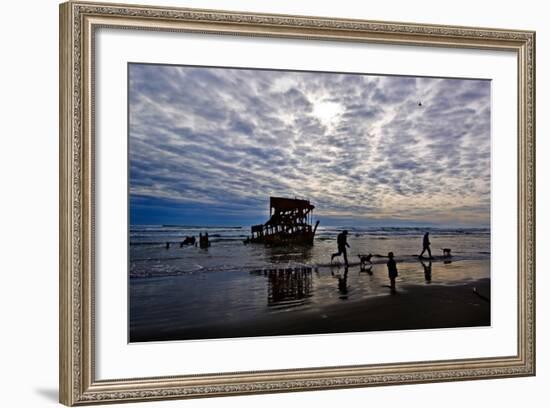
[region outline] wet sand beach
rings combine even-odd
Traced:
[[[219,315],[226,318],[214,321],[198,320],[190,324],[180,321],[177,317],[165,312],[165,318],[152,325],[137,326],[132,328],[130,342],[203,339],[286,335],[362,332],[388,330],[429,329],[486,326],[490,326],[490,278],[484,278],[455,284],[398,284],[396,293],[391,295],[389,287],[381,283],[379,294],[351,299],[342,293],[341,282],[337,292],[339,297],[337,302],[310,303],[306,308],[306,301],[295,306],[286,306],[274,311],[239,315],[225,315],[225,306],[221,306]]]
[[[206,324],[191,328],[181,329],[174,327],[157,330],[133,330],[131,342],[176,340],[183,339],[203,339],[287,335],[362,332],[388,330],[427,329],[490,326],[490,279],[485,279],[464,284],[448,286],[441,285],[425,286],[411,285],[399,289],[395,295],[378,296],[366,299],[320,307],[310,310],[302,310],[268,315],[246,321],[232,320],[213,326]],[[474,293],[474,287],[479,294]]]

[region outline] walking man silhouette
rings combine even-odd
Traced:
[[[419,257],[423,257],[423,255],[426,250],[428,251],[429,259],[433,259],[431,252],[430,246],[431,244],[429,238],[429,232],[426,232],[423,237],[423,249]]]
[[[344,260],[346,267],[349,266],[347,256],[347,251],[346,247],[350,248],[349,244],[347,243],[347,239],[348,231],[344,230],[337,236],[337,240],[338,252],[331,255],[331,263],[334,258],[334,257],[339,256],[343,254]]]

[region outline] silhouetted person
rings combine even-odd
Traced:
[[[207,231],[203,236],[202,233],[200,233],[199,238],[199,244],[200,248],[207,248],[210,246],[209,241],[209,237]]]
[[[338,256],[343,255],[345,264],[347,266],[349,266],[347,256],[347,251],[346,247],[348,248],[350,247],[348,243],[347,242],[347,238],[348,232],[349,231],[345,230],[344,231],[339,234],[338,233],[337,240],[338,252],[331,255],[331,263],[335,256]]]
[[[164,248],[169,249],[170,247],[170,242],[166,242],[166,247]]]
[[[391,292],[395,293],[396,290],[395,285],[395,281],[398,275],[398,269],[397,271],[396,261],[394,260],[394,256],[393,252],[389,252],[388,255],[389,260],[387,261],[388,275],[390,280],[390,284]]]
[[[430,259],[428,264],[427,266],[423,260],[421,260],[421,263],[424,269],[424,274],[426,283],[431,283],[432,275],[432,263]]]
[[[428,251],[429,259],[433,259],[431,252],[430,246],[431,244],[429,238],[429,232],[426,232],[423,237],[423,249],[420,255],[418,256],[423,257],[424,251]]]

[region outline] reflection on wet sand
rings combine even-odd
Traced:
[[[267,283],[268,287],[267,294],[267,303],[269,307],[293,307],[302,305],[306,303],[307,299],[311,297],[313,293],[312,274],[312,268],[308,267],[302,267],[298,268],[289,268],[267,269],[259,271],[255,271],[255,274],[262,274],[267,277]]]
[[[132,341],[170,340],[271,335],[383,330],[389,329],[461,327],[490,324],[490,265],[488,261],[454,261],[450,266],[437,260],[431,261],[398,262],[399,274],[396,284],[398,291],[392,293],[388,280],[387,265],[380,263],[369,266],[370,272],[362,271],[359,265],[349,267],[337,266],[314,267],[289,263],[242,271],[206,272],[152,279],[131,279],[130,290],[135,301],[130,316]],[[429,315],[413,312],[424,308],[432,310]]]
[[[430,259],[426,265],[425,261],[421,259],[420,261],[424,269],[424,274],[426,283],[431,283],[432,277],[432,262]]]
[[[343,274],[337,273],[339,274],[335,274],[333,270],[331,268],[331,275],[338,279],[338,290],[340,294],[339,298],[344,300],[348,299],[348,272],[349,268],[346,266]]]

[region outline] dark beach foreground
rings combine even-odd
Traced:
[[[263,314],[262,317],[231,320],[214,325],[206,321],[202,324],[184,328],[173,326],[164,326],[161,331],[159,328],[135,327],[130,331],[130,342],[182,340],[266,336],[359,332],[395,330],[474,327],[490,325],[490,278],[485,278],[451,285],[432,284],[428,285],[406,284],[398,286],[397,293],[390,294],[389,287],[386,294],[338,303],[317,306],[303,310],[294,310],[282,313]]]

